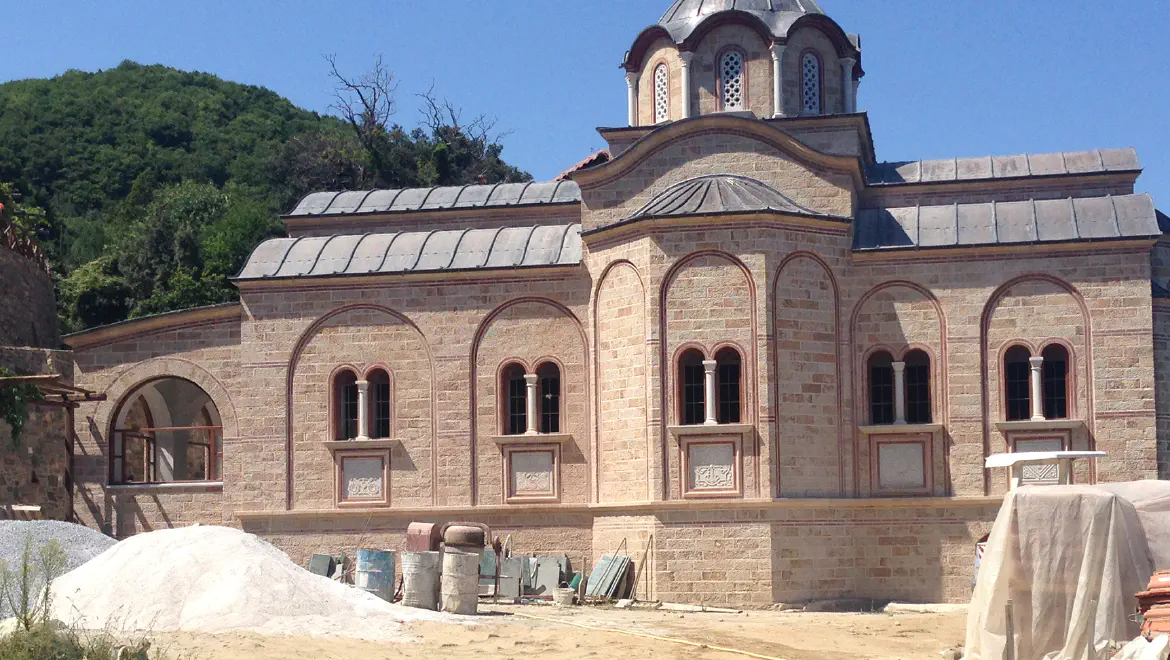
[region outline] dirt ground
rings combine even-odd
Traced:
[[[156,636],[156,644],[176,660],[364,660],[470,658],[489,660],[554,660],[621,657],[636,660],[684,659],[691,660],[734,660],[750,656],[620,633],[582,628],[576,624],[640,633],[735,649],[782,660],[936,660],[942,650],[962,645],[966,615],[958,612],[939,614],[892,614],[749,612],[738,614],[688,613],[590,608],[565,610],[539,606],[481,606],[481,611],[494,614],[471,626],[431,623],[410,624],[408,630],[419,642],[392,644],[334,638],[266,637],[254,634],[207,635],[181,634]],[[541,617],[538,621],[521,615]]]

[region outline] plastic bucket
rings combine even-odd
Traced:
[[[392,599],[395,574],[395,557],[392,551],[368,549],[358,549],[357,554],[357,564],[355,572],[355,583],[358,588],[373,594],[388,602]]]
[[[571,607],[574,602],[574,598],[576,594],[576,590],[571,588],[557,588],[553,593],[553,602],[558,607]]]
[[[440,598],[441,609],[449,613],[472,615],[477,614],[480,553],[449,548],[443,553]]]
[[[436,551],[428,552],[403,552],[402,557],[402,568],[404,584],[404,594],[402,604],[406,606],[431,610],[437,609],[439,594],[439,580],[441,553]]]

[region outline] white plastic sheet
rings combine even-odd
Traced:
[[[1132,616],[1136,609],[1135,593],[1144,589],[1153,571],[1170,561],[1165,546],[1152,553],[1146,535],[1158,540],[1170,537],[1170,483],[1150,481],[1102,486],[1056,486],[1024,487],[1007,496],[994,524],[980,568],[968,616],[966,654],[967,660],[1003,660],[1006,642],[1006,603],[1013,601],[1017,660],[1099,660],[1108,643],[1134,639],[1140,631]]]

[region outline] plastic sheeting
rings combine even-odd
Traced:
[[[1017,660],[1097,660],[1109,643],[1131,640],[1140,632],[1132,614],[1136,611],[1135,593],[1144,589],[1155,569],[1170,567],[1170,551],[1164,542],[1170,538],[1170,483],[1147,481],[1097,486],[1054,486],[1024,487],[1007,496],[993,526],[983,558],[968,615],[966,654],[967,660],[1000,660],[1005,657],[1007,600],[1013,601]]]

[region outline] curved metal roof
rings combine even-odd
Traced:
[[[236,279],[245,281],[277,278],[343,276],[529,267],[580,264],[582,257],[581,224],[505,228],[405,232],[381,234],[356,234],[272,239],[260,244],[252,253]]]
[[[580,189],[574,181],[564,181],[515,183],[387,190],[327,192],[312,193],[301,200],[288,216],[332,216],[373,213],[390,213],[506,206],[579,203],[581,199]]]
[[[643,218],[767,211],[805,215],[825,215],[801,205],[761,181],[743,176],[727,174],[718,174],[695,177],[674,185],[659,194],[627,219]]]
[[[797,19],[809,14],[825,14],[814,0],[676,0],[657,23],[669,32],[676,43],[681,43],[709,16],[726,11],[735,11],[749,14],[758,18],[768,27],[774,37],[784,38]]]
[[[861,210],[857,215],[853,250],[864,251],[887,249],[998,245],[1156,237],[1162,234],[1152,200],[1148,194],[1116,196],[976,203]]]

